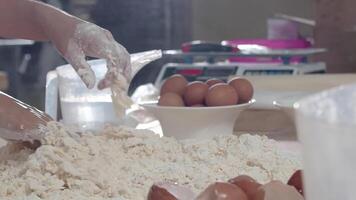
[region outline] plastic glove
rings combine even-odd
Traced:
[[[127,83],[131,78],[130,55],[123,46],[116,42],[110,32],[96,25],[82,21],[76,25],[73,33],[67,41],[67,46],[65,50],[60,50],[64,58],[72,65],[88,88],[94,88],[96,80],[94,72],[86,61],[86,56],[104,59],[106,59],[108,71],[107,72],[105,78],[98,83],[98,88],[103,89],[109,87],[120,75]]]
[[[73,66],[88,88],[94,88],[96,80],[94,72],[90,68],[86,61],[86,56],[105,59],[107,60],[108,72],[104,79],[98,84],[99,90],[110,86],[114,79],[118,74],[122,74],[126,79],[130,79],[130,58],[128,53],[125,48],[116,42],[110,32],[98,26],[80,19],[67,13],[39,1],[29,0],[0,0],[0,23],[2,26],[0,29],[0,36],[3,37],[28,39],[42,41],[48,41],[52,42],[64,58]]]
[[[7,140],[15,140],[29,141],[40,140],[41,136],[41,130],[46,126],[47,122],[52,121],[51,117],[33,107],[27,105],[1,92],[0,93],[0,100],[1,104],[0,109],[0,137]]]

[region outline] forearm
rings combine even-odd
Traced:
[[[0,37],[6,37],[30,39],[35,40],[50,41],[67,61],[75,69],[82,80],[90,89],[94,87],[96,82],[96,78],[94,72],[86,61],[87,56],[104,59],[106,59],[108,70],[105,78],[100,81],[98,85],[99,90],[109,87],[119,77],[118,73],[124,75],[127,80],[131,80],[131,72],[130,55],[124,47],[115,41],[112,35],[109,31],[91,23],[82,20],[46,4],[31,0],[0,0]]]
[[[81,22],[81,20],[49,5],[30,0],[0,0],[0,37],[19,38],[43,41],[51,41],[55,43],[61,52],[65,49],[67,41],[65,41],[66,38],[70,38],[70,36],[65,34],[69,34],[73,33],[67,29],[74,29],[77,23]]]

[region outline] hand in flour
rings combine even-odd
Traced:
[[[131,73],[130,60],[130,55],[123,46],[116,42],[110,32],[95,25],[87,22],[79,22],[73,31],[73,33],[68,40],[66,49],[61,50],[63,56],[75,69],[88,88],[93,88],[95,83],[95,74],[86,61],[84,57],[88,56],[98,58],[106,59],[108,70],[104,79],[99,82],[98,87],[100,90],[111,86],[113,82],[123,75],[127,82],[129,81]]]
[[[29,0],[0,0],[0,37],[22,38],[43,41],[51,41],[65,59],[75,68],[77,72],[88,88],[93,88],[95,85],[95,74],[86,61],[87,56],[106,59],[108,71],[104,79],[99,82],[98,86],[99,90],[108,87],[117,79],[124,79],[129,80],[131,74],[130,57],[125,48],[115,41],[113,37],[109,31],[87,22],[41,2]]]

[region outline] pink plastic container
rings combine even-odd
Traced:
[[[231,40],[223,41],[224,44],[230,45],[238,48],[239,45],[258,45],[271,49],[300,49],[309,48],[311,47],[311,43],[309,41],[301,39],[291,40],[269,39],[234,39],[236,40]],[[229,59],[230,62],[256,63],[283,63],[282,59],[278,58],[264,57],[234,57]],[[301,57],[292,57],[290,61],[295,63],[296,61],[297,63],[301,61]]]

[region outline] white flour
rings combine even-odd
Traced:
[[[48,137],[42,141],[43,145],[39,148],[34,153],[27,149],[21,149],[19,145],[10,144],[0,150],[0,199],[15,199],[28,200],[49,199],[53,200],[66,199],[90,199],[144,200],[153,181],[174,181],[188,186],[197,193],[216,180],[224,181],[240,174],[247,174],[264,183],[273,179],[286,181],[293,172],[301,167],[300,159],[292,154],[280,151],[276,146],[275,142],[264,137],[250,135],[217,137],[206,141],[187,141],[183,143],[171,138],[160,138],[148,131],[141,131],[124,128],[108,127],[99,135],[95,135],[87,133],[80,137],[74,137],[75,133],[69,131],[57,123],[49,124],[50,131]]]

